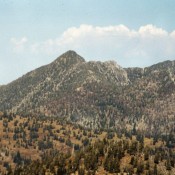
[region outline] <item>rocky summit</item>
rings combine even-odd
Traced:
[[[145,68],[123,68],[113,61],[102,62],[98,61],[92,61],[86,62],[84,58],[80,56],[74,51],[68,51],[49,64],[32,71],[7,85],[0,86],[0,111],[5,111],[24,115],[37,115],[63,118],[68,121],[79,124],[84,127],[94,129],[98,128],[114,129],[118,131],[126,130],[124,132],[132,133],[136,131],[144,133],[147,135],[169,134],[174,133],[175,109],[175,61],[167,61]]]

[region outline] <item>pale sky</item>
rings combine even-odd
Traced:
[[[88,61],[91,60],[98,60],[102,61],[109,60],[114,60],[123,67],[133,67],[138,66],[143,67],[167,60],[175,60],[175,0],[0,0],[0,84],[6,84],[28,72],[38,67],[49,63],[56,59],[61,54],[69,50],[74,50]]]

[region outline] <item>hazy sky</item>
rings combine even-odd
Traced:
[[[74,50],[81,55],[87,60],[114,60],[123,67],[134,66],[139,66],[144,67],[165,60],[175,60],[175,0],[0,0],[0,84],[6,84],[29,71],[37,67],[51,62],[62,53],[68,50]]]

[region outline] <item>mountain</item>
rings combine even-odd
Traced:
[[[68,51],[59,57],[50,64],[41,67],[28,73],[20,78],[7,85],[0,87],[0,110],[27,115],[31,114],[36,115],[56,116],[89,128],[99,128],[114,129],[118,131],[123,131],[130,133],[137,131],[148,135],[167,134],[174,133],[174,127],[175,115],[174,111],[175,103],[175,61],[167,61],[145,68],[123,68],[113,61],[102,62],[98,61],[91,61],[87,62],[74,51]]]

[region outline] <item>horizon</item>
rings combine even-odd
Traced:
[[[71,51],[72,53],[72,51],[76,53],[78,55],[82,57],[85,61],[86,62],[94,61],[95,62],[99,62],[97,61],[103,62],[114,61],[117,65],[121,66],[122,65],[118,64],[116,60],[108,59],[110,60],[89,60],[89,61],[81,55],[75,51],[73,50],[69,50],[65,52],[60,55],[56,58],[52,60],[52,61],[47,64],[42,65],[34,69],[30,70],[27,72],[18,77],[10,82],[6,84],[0,84],[0,86],[5,86],[13,82],[14,81],[15,81],[20,78],[24,76],[28,73],[33,71],[41,67],[46,66],[52,63],[57,59],[63,55],[64,54]],[[145,67],[121,67],[124,68],[144,68],[142,69],[149,67],[159,64],[169,61],[174,62],[175,60],[163,60],[165,61],[158,62]]]
[[[95,0],[82,1],[78,0],[70,0],[66,2],[62,0],[53,0],[51,3],[46,0],[31,1],[27,0],[18,2],[14,0],[8,1],[0,1],[0,20],[1,24],[0,37],[0,45],[1,49],[0,56],[0,75],[1,73],[0,85],[4,85],[9,83],[20,77],[30,71],[42,66],[50,63],[60,55],[68,50],[74,50],[88,61],[103,61],[112,60],[117,62],[121,67],[146,67],[168,60],[175,60],[175,23],[173,19],[175,15],[175,1],[171,0],[154,1],[148,0],[127,0],[123,1],[117,0],[112,0],[108,2]]]

